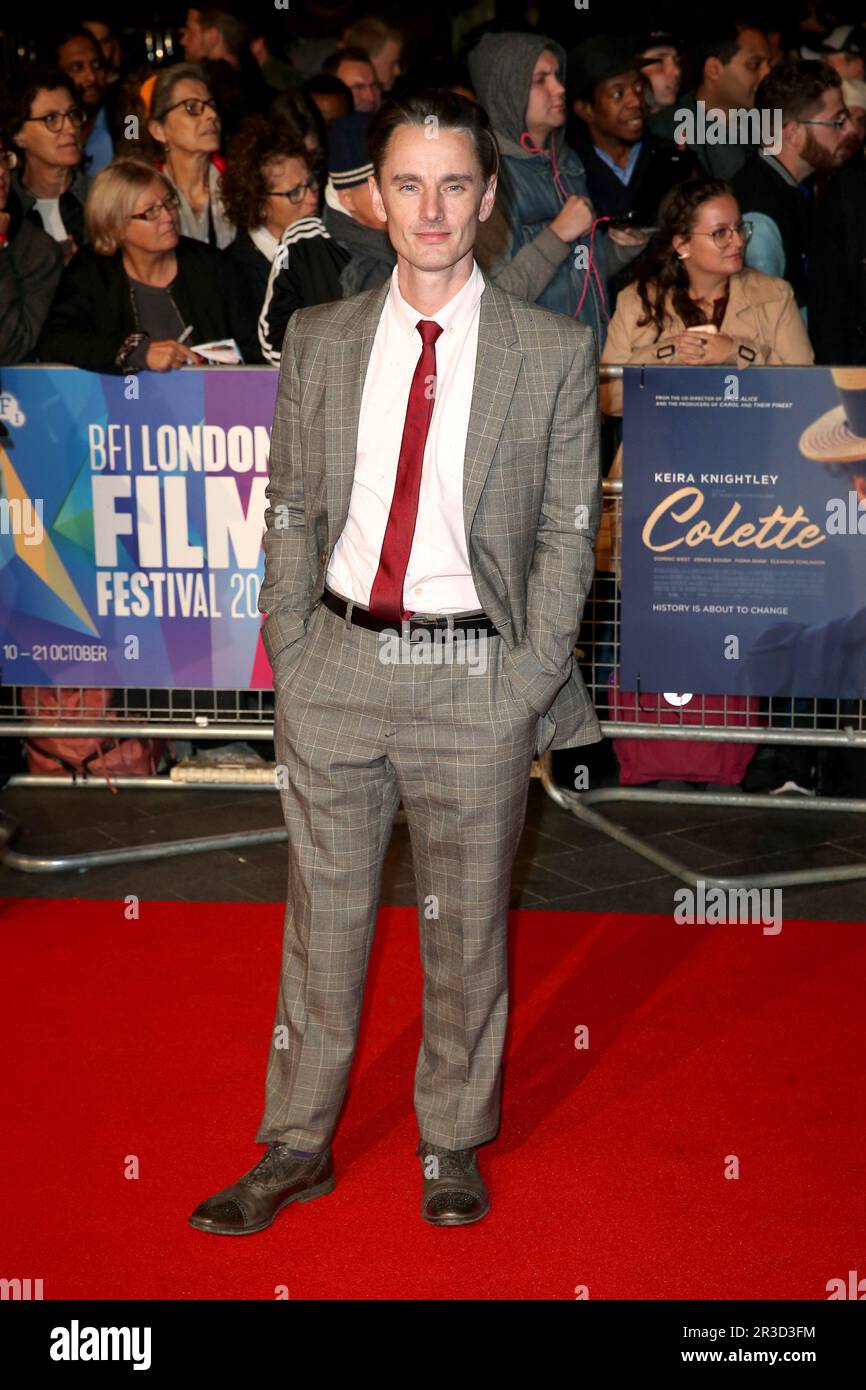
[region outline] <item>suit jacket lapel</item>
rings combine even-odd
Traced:
[[[325,405],[325,442],[330,554],[344,527],[347,518],[356,461],[358,428],[363,386],[381,313],[390,287],[390,279],[360,300],[355,314],[344,327],[341,338],[329,345],[326,374]],[[473,519],[510,405],[524,354],[512,345],[518,336],[507,298],[485,275],[485,292],[481,295],[477,356],[464,462],[463,490],[465,532],[468,550]]]
[[[496,288],[485,274],[485,290],[481,297],[477,353],[472,400],[464,460],[463,486],[465,534],[468,554],[473,519],[512,400],[517,380],[523,361],[523,351],[512,346],[518,336],[507,296]]]

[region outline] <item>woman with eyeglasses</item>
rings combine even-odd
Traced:
[[[191,350],[194,343],[234,337],[246,363],[260,362],[253,308],[244,295],[235,272],[218,250],[180,235],[177,193],[168,179],[142,160],[117,160],[93,178],[85,212],[91,245],[79,252],[65,272],[36,350],[43,361],[68,363],[94,372],[127,373],[143,370],[168,371],[201,361]]]
[[[811,365],[815,358],[789,282],[744,266],[744,253],[751,231],[728,184],[719,180],[685,182],[672,188],[660,203],[657,234],[641,263],[637,279],[620,292],[601,359],[602,364],[691,365]],[[622,414],[622,381],[602,386],[602,410],[608,414]]]
[[[20,199],[12,188],[12,176],[17,164],[17,156],[4,136],[0,138],[0,368],[27,360],[32,353],[55,294],[62,270],[62,256],[58,244],[40,227],[24,216]]]
[[[180,225],[182,234],[220,249],[230,244],[235,235],[235,227],[226,214],[220,187],[226,161],[220,153],[221,125],[216,104],[201,67],[193,63],[181,63],[161,71],[153,84],[147,126],[150,152],[158,169],[170,179],[180,199]]]
[[[79,169],[83,155],[82,131],[84,116],[76,90],[70,79],[53,69],[26,69],[15,77],[7,90],[3,122],[17,157],[17,166],[13,175],[13,189],[20,201],[24,215],[42,229],[59,244],[65,262],[69,262],[86,238],[84,206],[90,180]]]
[[[260,116],[247,117],[229,148],[226,168],[222,181],[222,195],[227,215],[238,230],[235,239],[224,253],[241,275],[258,313],[264,301],[270,270],[284,232],[298,222],[318,216],[321,150],[313,150],[284,124],[272,122]]]

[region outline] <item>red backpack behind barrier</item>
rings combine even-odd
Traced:
[[[620,767],[620,784],[634,785],[657,780],[677,780],[739,785],[757,748],[755,743],[723,742],[722,737],[718,740],[614,738],[613,745]],[[642,724],[766,726],[766,716],[760,715],[758,697],[694,695],[683,705],[670,705],[660,693],[620,691],[618,668],[611,672],[608,683],[611,719],[616,722],[638,722]]]
[[[110,776],[150,776],[156,773],[166,741],[156,739],[110,738],[65,735],[42,739],[24,738],[29,773],[56,776],[71,775],[74,780],[95,775],[103,776],[113,792],[118,789],[111,784]],[[22,706],[31,720],[52,723],[68,719],[100,721],[117,718],[117,711],[110,707],[112,690],[99,688],[25,687],[21,689]]]

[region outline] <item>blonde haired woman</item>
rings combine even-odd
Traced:
[[[233,268],[217,250],[180,235],[177,194],[168,180],[142,160],[116,160],[93,179],[84,211],[90,245],[82,249],[66,269],[37,347],[41,360],[67,363],[97,372],[166,371],[196,362],[188,344],[227,337],[237,340],[245,362],[260,362],[255,315],[245,300]]]

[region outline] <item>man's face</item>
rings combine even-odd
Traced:
[[[376,55],[372,55],[372,63],[383,91],[389,91],[402,70],[401,61],[401,44],[396,40],[388,40]]]
[[[198,9],[188,8],[185,24],[181,32],[181,43],[184,49],[185,58],[189,62],[197,62],[205,57],[204,46],[204,35],[201,20],[201,13]]]
[[[853,144],[857,134],[849,115],[846,123],[837,128],[832,126],[804,124],[799,128],[804,132],[801,156],[814,170],[828,171],[839,167],[851,157]],[[820,108],[810,116],[809,120],[834,121],[847,114],[841,91],[835,87],[823,92]]]
[[[478,223],[488,218],[494,202],[496,179],[492,177],[486,189],[471,135],[465,131],[441,129],[435,138],[427,138],[427,129],[403,124],[392,132],[378,179],[370,177],[372,205],[380,224],[387,223],[388,236],[398,256],[420,271],[440,271],[452,267],[472,251]]]
[[[765,35],[759,31],[746,29],[740,34],[740,47],[727,65],[716,63],[718,71],[717,84],[717,99],[720,105],[732,109],[752,108],[757,89],[762,79],[769,71],[769,46]]]
[[[311,98],[318,109],[328,129],[335,120],[345,115],[349,114],[350,108],[347,100],[343,95],[335,93],[312,93]]]
[[[596,85],[591,102],[575,102],[575,108],[579,116],[587,122],[593,137],[598,136],[632,145],[641,139],[644,129],[644,101],[642,80],[635,69]]]
[[[101,102],[108,79],[108,72],[102,52],[95,39],[82,36],[71,38],[57,49],[58,66],[73,81],[78,91],[81,102],[88,109],[98,107]]]
[[[565,88],[560,80],[558,59],[550,50],[544,50],[540,55],[533,70],[526,114],[526,125],[529,130],[540,130],[545,138],[550,131],[563,125],[566,119]]]
[[[855,153],[866,140],[866,108],[858,106],[850,106],[849,113],[854,126],[855,134],[851,142],[851,154]]]
[[[109,26],[101,21],[93,20],[86,20],[81,23],[94,37],[101,49],[104,61],[109,68],[115,64],[116,55],[115,48],[115,39]]]
[[[372,63],[347,59],[340,62],[336,76],[347,85],[352,92],[355,111],[372,112],[378,110],[381,104],[381,88]]]
[[[381,224],[373,205],[369,178],[366,182],[346,188],[337,189],[339,199],[349,215],[359,224],[381,231]]]
[[[682,70],[680,56],[676,49],[669,46],[662,45],[648,49],[643,55],[645,61],[642,65],[642,73],[651,84],[655,105],[661,108],[672,105],[679,94]]]
[[[862,56],[844,53],[828,53],[823,56],[823,62],[838,72],[842,80],[863,80],[866,69],[866,65]]]

